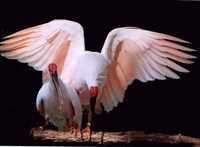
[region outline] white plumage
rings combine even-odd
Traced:
[[[126,27],[114,29],[108,34],[103,47],[101,53],[85,51],[83,28],[76,22],[65,20],[53,20],[53,21],[31,28],[23,30],[6,37],[8,40],[1,42],[0,50],[4,51],[2,55],[9,59],[16,59],[33,67],[37,70],[43,71],[43,83],[47,83],[48,81],[46,68],[49,63],[54,63],[59,67],[58,74],[62,81],[72,85],[79,93],[80,98],[82,105],[89,105],[91,94],[90,87],[98,87],[98,92],[95,112],[99,114],[102,110],[100,105],[103,104],[105,111],[109,112],[123,100],[127,86],[137,79],[143,82],[151,81],[156,79],[160,80],[164,80],[168,77],[178,79],[179,77],[172,69],[179,72],[190,72],[173,61],[176,61],[187,64],[193,63],[194,62],[189,60],[197,57],[184,52],[195,51],[176,42],[185,43],[190,43],[183,40],[169,35],[148,31],[133,27]]]
[[[77,126],[80,130],[82,119],[82,109],[81,105],[80,100],[76,92],[72,86],[66,83],[63,83],[60,79],[59,81],[61,89],[63,103],[60,109],[59,100],[57,94],[56,89],[51,79],[51,77],[49,82],[44,84],[39,91],[36,100],[36,105],[38,112],[42,115],[47,119],[60,130],[65,131],[69,131],[70,127],[75,127],[74,124],[75,122]],[[72,126],[67,126],[67,122]]]

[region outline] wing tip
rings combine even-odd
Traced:
[[[180,76],[176,75],[177,76],[170,77],[173,79],[180,79]]]

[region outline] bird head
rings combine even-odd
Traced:
[[[61,106],[63,103],[62,94],[60,84],[58,79],[57,68],[56,64],[52,63],[48,65],[48,69],[50,77],[52,80],[54,85],[59,99],[60,108],[61,110]]]

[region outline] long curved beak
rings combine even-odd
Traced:
[[[59,103],[60,107],[59,107],[61,110],[61,105],[63,105],[63,102],[61,89],[58,78],[57,71],[52,71],[52,76],[53,82],[55,86],[59,100]]]

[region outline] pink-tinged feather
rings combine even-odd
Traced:
[[[37,26],[25,29],[17,32],[13,34],[9,35],[5,37],[4,38],[4,39],[8,39],[13,37],[22,35],[26,35],[30,33],[37,32],[39,31],[40,27],[42,27],[42,25],[38,25],[40,26]]]
[[[110,94],[110,98],[113,102],[112,107],[116,106],[120,99],[123,100],[123,96],[121,95],[134,80],[137,79],[143,82],[151,81],[157,79],[164,80],[168,77],[175,79],[181,78],[174,72],[167,67],[169,67],[177,71],[182,72],[189,72],[188,70],[174,62],[169,59],[172,59],[179,62],[189,64],[194,62],[187,59],[197,58],[194,56],[184,52],[185,51],[194,51],[196,50],[178,44],[173,42],[190,43],[189,42],[179,38],[164,34],[144,30],[135,28],[121,28],[115,29],[109,33],[106,40],[101,53],[103,54],[106,59],[110,62],[108,68],[109,70],[107,79],[109,79],[109,83],[111,83],[116,79],[112,78],[111,79],[112,75],[116,75],[119,82],[113,85],[106,82],[105,88],[113,90],[108,90],[113,93]],[[109,92],[104,88],[101,99],[105,102],[102,104],[107,105],[104,100],[104,93]],[[114,91],[120,91],[118,94],[114,94]],[[115,95],[115,98],[116,101],[113,101],[113,95]],[[121,85],[120,90],[117,84]],[[175,41],[170,43],[170,40]]]
[[[185,53],[176,49],[171,47],[159,46],[155,44],[154,43],[151,47],[159,51],[163,52],[167,52],[177,56],[179,56],[183,58],[187,58],[192,59],[197,58],[195,56]]]
[[[160,52],[153,48],[151,48],[151,51],[161,57],[168,58],[178,61],[182,63],[188,64],[195,63],[192,61],[188,60],[188,59],[177,56],[170,53],[164,52]]]
[[[12,44],[17,43],[22,41],[35,42],[35,40],[37,40],[41,38],[41,36],[36,33],[29,33],[31,34],[21,36],[17,36],[7,40],[0,42],[0,44],[4,45],[8,44]]]
[[[148,60],[144,58],[146,57],[141,57],[143,56],[139,54],[141,60],[145,68],[149,75],[152,75],[150,76],[154,79],[158,79],[161,80],[165,79],[165,77],[157,71],[151,67],[147,61]]]
[[[52,62],[61,66],[61,70],[59,76],[62,74],[69,78],[70,77],[66,75],[72,75],[74,69],[67,69],[71,61],[69,58],[73,58],[75,59],[79,57],[81,53],[85,50],[84,42],[83,31],[82,27],[78,23],[66,20],[52,20],[54,21],[40,25],[23,30],[10,35],[3,39],[8,39],[0,43],[1,44],[0,49],[3,53],[1,55],[9,59],[16,59],[22,63],[26,63],[36,69],[36,70],[43,71],[45,76],[43,82],[45,83],[48,81],[46,77],[46,70],[48,65]],[[67,59],[69,60],[64,60]]]
[[[149,37],[151,37],[157,39],[165,39],[178,42],[185,43],[191,43],[187,41],[173,36],[161,33],[154,32],[143,30],[144,34],[145,35]]]
[[[149,56],[145,55],[144,54],[145,58],[151,67],[157,71],[158,72],[165,76],[165,72],[163,72],[162,68],[160,66],[162,65],[158,63],[153,61]]]
[[[184,73],[190,72],[188,70],[184,68],[173,62],[166,58],[162,58],[162,59],[166,66],[167,66],[177,71],[182,72],[186,72]]]
[[[2,55],[8,58],[9,57],[14,57],[15,59],[19,59],[26,56],[27,53],[29,53],[33,52],[34,49],[37,53],[37,50],[40,50],[45,44],[39,42],[43,42],[42,40],[38,40],[33,46],[24,46],[17,48],[14,49],[10,51],[2,53]]]
[[[153,42],[157,45],[164,47],[169,47],[178,49],[184,51],[196,51],[196,50],[186,47],[183,46],[169,41],[165,40],[156,40]]]

